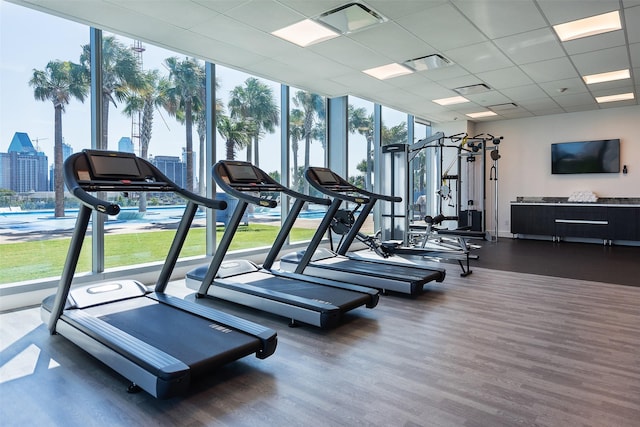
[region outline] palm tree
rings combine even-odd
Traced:
[[[89,85],[81,66],[68,61],[50,61],[43,70],[33,70],[33,75],[29,82],[30,86],[34,87],[34,96],[36,100],[51,101],[54,108],[54,186],[55,208],[54,213],[55,217],[64,217],[64,189],[62,139],[62,114],[72,98],[83,102],[88,93]]]
[[[206,124],[206,108],[203,109],[194,114],[194,120],[196,123],[196,132],[198,133],[199,143],[199,159],[198,176],[199,194],[204,195],[206,191],[205,172],[205,158]],[[215,109],[216,123],[218,122],[224,113],[224,105],[221,99],[217,98],[216,100]],[[204,102],[206,98],[206,86],[204,80],[201,89],[200,97]],[[215,88],[219,89],[219,84],[216,78],[215,84]]]
[[[366,162],[365,173],[365,189],[371,191],[372,189],[371,183],[372,165],[373,161],[371,147],[372,149],[374,133],[373,132],[374,118],[372,114],[368,115],[364,107],[356,108],[352,105],[348,105],[348,111],[349,123],[348,125],[350,133],[356,132],[365,137],[366,143],[366,158],[364,161]]]
[[[397,125],[390,128],[386,128],[385,126],[382,126],[382,144],[387,145],[399,143],[408,143],[408,137],[407,122],[402,122]]]
[[[302,110],[297,109],[293,109],[290,114],[289,123],[289,132],[291,140],[292,158],[293,163],[294,179],[293,185],[296,191],[302,191],[300,184],[299,186],[298,160],[299,142],[304,139],[305,132],[304,127],[304,114]]]
[[[226,160],[235,160],[236,149],[241,149],[247,146],[251,143],[251,139],[254,132],[254,124],[248,121],[236,120],[222,114],[217,123],[217,129],[220,134],[226,141]]]
[[[108,36],[103,39],[102,54],[102,126],[102,142],[98,149],[108,149],[108,129],[109,107],[112,103],[117,109],[117,103],[125,100],[129,91],[142,88],[145,83],[137,60],[133,52],[121,43],[113,36]],[[80,62],[85,68],[85,72],[89,75],[91,52],[91,46],[88,44],[83,46],[83,51],[80,57]]]
[[[303,137],[305,141],[305,170],[310,164],[310,147],[312,139],[317,138],[323,132],[319,128],[324,129],[323,126],[325,113],[324,98],[319,95],[304,91],[297,91],[292,100],[294,105],[302,110],[303,124],[304,133]],[[308,193],[308,182],[305,181],[305,193]],[[323,137],[320,138],[324,141]]]
[[[169,78],[170,86],[167,92],[167,101],[164,106],[168,113],[180,120],[184,120],[186,133],[186,145],[185,149],[186,155],[186,189],[192,192],[194,171],[193,162],[193,138],[192,131],[194,115],[204,108],[204,101],[201,97],[205,78],[205,73],[204,66],[200,64],[198,60],[194,58],[186,58],[181,61],[175,57],[171,57],[166,59],[164,63],[169,70]]]
[[[154,113],[157,107],[163,105],[165,101],[165,97],[162,88],[166,85],[166,81],[160,77],[158,70],[150,70],[142,73],[143,85],[139,88],[135,90],[128,89],[125,96],[125,106],[123,113],[130,117],[141,112],[140,131],[140,157],[148,159],[148,150],[152,136]],[[140,193],[139,208],[140,212],[146,212],[146,193]]]
[[[255,123],[253,134],[253,140],[247,147],[247,161],[251,162],[251,152],[253,148],[255,165],[259,167],[259,139],[264,132],[275,133],[275,128],[279,122],[279,109],[275,101],[272,89],[267,85],[256,78],[250,77],[244,83],[244,87],[240,86],[236,86],[231,92],[228,104],[230,112],[231,118],[237,119],[250,120]]]

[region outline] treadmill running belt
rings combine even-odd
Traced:
[[[231,282],[235,279],[241,280],[244,283],[263,288],[268,290],[281,292],[317,301],[328,302],[335,306],[342,307],[348,306],[353,303],[355,297],[360,301],[359,295],[352,291],[326,286],[321,286],[314,283],[310,283],[277,277],[261,272],[256,272],[235,277],[230,277]],[[368,298],[363,293],[362,299]]]
[[[379,262],[369,262],[337,257],[334,259],[321,260],[315,265],[321,265],[326,268],[352,272],[353,273],[381,275],[385,275],[394,278],[398,280],[424,283],[438,278],[443,274],[438,270],[428,271],[430,270],[416,268],[409,265],[405,266],[386,264]]]
[[[113,310],[109,313],[98,316],[102,320],[159,349],[182,361],[192,369],[196,369],[200,366],[213,366],[208,362],[225,363],[255,352],[256,344],[260,340],[250,335],[236,331],[207,319],[182,311],[161,303],[154,302],[143,307],[131,308],[127,307],[126,300],[119,311]]]

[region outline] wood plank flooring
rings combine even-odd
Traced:
[[[60,336],[49,336],[36,308],[0,314],[0,422],[4,426],[148,426],[574,426],[637,426],[640,419],[640,288],[477,268],[471,276],[461,279],[452,265],[444,283],[428,285],[425,293],[414,299],[402,296],[383,296],[377,308],[355,310],[335,330],[323,331],[310,327],[288,328],[286,319],[212,300],[205,303],[278,330],[279,345],[274,355],[262,361],[251,356],[226,366],[213,375],[199,380],[186,396],[160,402],[145,393],[126,394],[127,381]],[[170,285],[169,292],[192,299],[191,291],[178,281]]]

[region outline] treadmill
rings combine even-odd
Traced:
[[[41,306],[41,317],[51,333],[62,335],[132,382],[129,392],[144,390],[158,399],[165,399],[184,393],[189,387],[191,380],[220,366],[253,353],[262,360],[274,353],[277,343],[276,332],[252,322],[166,294],[165,290],[194,217],[199,206],[215,209],[226,209],[226,203],[201,197],[178,187],[149,162],[130,153],[93,150],[85,150],[69,157],[64,164],[65,181],[69,190],[81,203],[64,267],[56,294],[45,298]],[[93,196],[89,192],[172,192],[186,198],[187,204],[165,262],[153,290],[134,280],[121,280],[70,288],[92,212],[116,216],[120,210],[120,206]]]
[[[284,255],[280,261],[280,267],[285,270],[317,277],[327,277],[358,284],[366,284],[383,291],[391,291],[415,296],[422,292],[425,284],[433,281],[442,282],[446,275],[446,270],[417,265],[407,260],[393,262],[381,257],[364,257],[347,251],[348,246],[343,243],[336,252],[324,248],[318,249],[310,247],[303,251]],[[338,212],[343,202],[351,202],[364,207],[357,220],[349,232],[358,231],[377,200],[400,201],[398,197],[384,196],[355,187],[327,168],[310,167],[305,170],[305,177],[314,188],[334,199],[325,216],[328,221],[323,222],[324,228],[318,229],[319,234],[327,232]]]
[[[197,296],[218,298],[289,318],[291,327],[300,322],[323,328],[332,328],[338,325],[346,312],[362,306],[372,308],[377,305],[379,297],[377,290],[363,286],[273,269],[273,263],[286,240],[288,233],[305,203],[329,204],[330,200],[300,194],[280,184],[262,170],[248,162],[227,160],[221,160],[213,166],[212,175],[218,185],[231,196],[237,198],[238,202],[209,266],[201,266],[187,273],[186,283],[188,287],[197,290]],[[275,192],[291,197],[294,201],[293,206],[277,236],[261,267],[248,260],[223,260],[249,203],[268,208],[276,208],[277,202],[271,197]],[[317,248],[325,233],[317,231],[312,239],[311,247]]]

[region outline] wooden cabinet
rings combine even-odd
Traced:
[[[533,205],[511,204],[511,234],[518,234],[543,235],[553,235],[554,225],[555,205]]]
[[[635,241],[640,240],[640,208],[636,207],[616,207],[610,209],[609,216],[610,226],[612,235],[611,239],[618,240],[630,240]]]
[[[555,203],[511,203],[511,233],[519,235],[532,235],[551,236],[554,240],[568,237],[601,239],[605,241],[616,240],[640,241],[640,206],[596,205],[598,204],[582,205]]]

